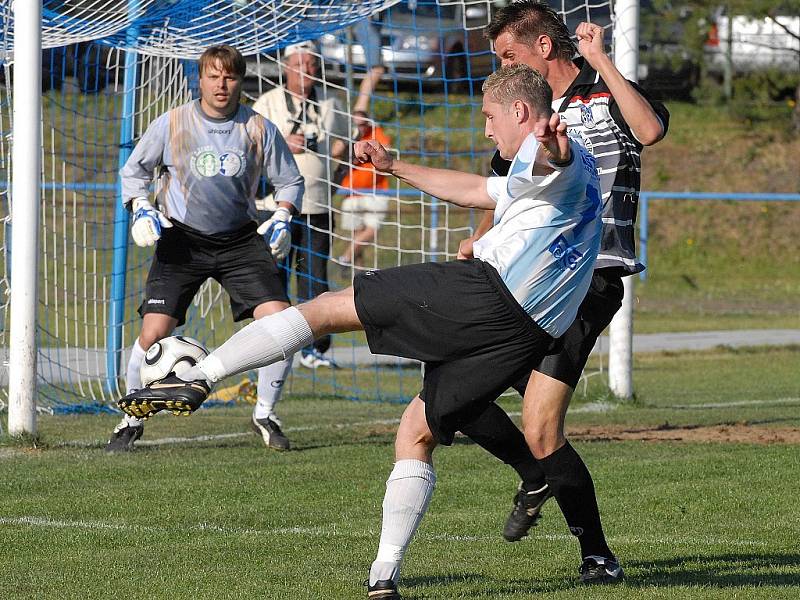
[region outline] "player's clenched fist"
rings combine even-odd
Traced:
[[[162,228],[170,228],[174,225],[145,198],[134,198],[131,205],[134,212],[134,221],[131,230],[131,234],[136,245],[142,247],[154,245],[161,237]]]
[[[604,42],[604,28],[598,25],[590,22],[581,22],[576,29],[576,36],[578,40],[578,52],[588,61],[591,66],[595,67],[595,61],[605,55]]]
[[[548,121],[541,121],[534,126],[534,134],[536,138],[542,145],[548,159],[554,163],[565,163],[570,160],[571,154],[567,132],[567,126],[565,122],[562,122],[558,113],[554,112],[550,117]]]
[[[362,163],[371,162],[377,171],[390,172],[393,162],[393,158],[385,148],[380,143],[375,140],[363,140],[354,143],[354,157]]]

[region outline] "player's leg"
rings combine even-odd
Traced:
[[[144,314],[142,329],[132,347],[126,370],[126,394],[141,387],[140,369],[147,349],[154,343],[171,334],[177,324],[178,320],[171,316],[155,313]],[[110,452],[131,451],[134,447],[135,442],[143,436],[144,430],[144,420],[126,414],[114,429],[104,450]]]
[[[278,450],[285,450],[290,448],[290,441],[282,430],[282,423],[275,411],[275,407],[281,397],[285,382],[291,370],[294,354],[284,359],[258,369],[257,392],[257,399],[252,416],[252,425],[255,431],[260,434],[267,447]],[[259,319],[278,312],[289,307],[288,303],[280,301],[271,301],[260,304],[254,311],[254,318]]]
[[[399,597],[397,587],[404,555],[427,509],[435,487],[436,477],[432,462],[432,452],[437,445],[425,419],[425,405],[418,395],[411,402],[403,413],[395,440],[395,464],[386,484],[380,541],[376,558],[371,566],[368,583],[368,598],[375,600],[391,600]]]
[[[577,537],[580,544],[583,561],[581,578],[588,583],[606,583],[623,579],[622,571],[608,545],[602,527],[592,477],[583,460],[566,439],[564,432],[564,421],[573,389],[560,381],[535,371],[527,388],[523,409],[523,424],[529,445],[544,471],[547,483],[562,511],[571,533]]]
[[[203,253],[199,252],[195,242],[177,228],[165,229],[162,238],[157,244],[145,287],[145,297],[138,311],[143,320],[140,334],[133,346],[126,370],[126,386],[128,393],[141,387],[140,370],[146,351],[153,343],[169,335],[183,320],[187,309],[195,293],[207,276],[209,266]],[[143,436],[143,420],[130,415],[126,415],[115,429],[106,447],[108,451],[132,450],[134,442]]]
[[[277,313],[289,307],[284,281],[263,237],[252,231],[243,235],[229,244],[217,254],[218,267],[214,275],[229,294],[233,318],[238,321],[252,317],[257,320]],[[275,363],[258,368],[257,399],[251,419],[251,426],[262,438],[266,446],[273,449],[284,450],[289,448],[290,442],[281,429],[281,423],[275,412],[275,406],[280,398],[284,383],[292,367],[293,355],[289,355]]]
[[[545,357],[532,374],[525,393],[523,408],[523,426],[530,449],[541,465],[549,487],[557,501],[572,533],[578,538],[582,554],[581,579],[587,583],[605,583],[621,581],[624,576],[604,536],[592,477],[582,459],[565,438],[564,423],[568,406],[575,387],[597,338],[608,324],[621,303],[622,283],[618,276],[596,272],[589,290],[575,321],[561,339],[562,345],[559,351]]]
[[[236,333],[195,367],[191,368],[179,377],[167,377],[156,385],[136,391],[119,400],[118,405],[130,415],[148,417],[162,410],[170,410],[176,413],[187,414],[197,409],[207,397],[213,384],[226,377],[271,364],[287,358],[302,348],[312,343],[315,337],[334,333],[359,330],[363,328],[356,310],[352,287],[338,292],[329,292],[303,305],[292,307],[254,321]]]
[[[541,512],[545,503],[552,495],[540,465],[531,452],[524,435],[500,406],[493,401],[475,421],[462,428],[462,432],[484,449],[515,470],[520,478],[520,483],[513,499],[513,508],[504,525],[503,536],[507,541],[517,541],[524,538],[541,517]]]

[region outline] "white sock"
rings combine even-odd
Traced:
[[[126,393],[130,393],[134,390],[141,388],[140,368],[146,354],[146,350],[142,348],[137,337],[132,347],[130,356],[126,372]],[[138,426],[142,425],[144,421],[128,415],[124,415],[123,421],[126,425],[133,426]]]
[[[213,383],[225,377],[291,358],[293,354],[314,341],[312,330],[303,316],[295,307],[290,307],[280,312],[264,317],[251,323],[232,336],[221,346],[191,369],[181,375],[181,379],[188,380],[203,378]]]
[[[396,583],[399,579],[400,569],[404,554],[428,507],[436,482],[436,476],[432,465],[418,460],[407,459],[397,461],[387,481],[383,507],[383,520],[379,547],[376,559],[370,568],[369,584],[374,585],[377,581],[390,579]]]
[[[280,422],[274,412],[274,407],[281,397],[285,381],[287,379],[292,366],[293,355],[288,358],[258,369],[257,401],[254,411],[254,418],[260,419],[271,417],[280,425]]]

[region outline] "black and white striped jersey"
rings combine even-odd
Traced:
[[[553,100],[553,108],[567,124],[569,135],[581,141],[595,157],[602,190],[604,207],[602,217],[603,226],[601,247],[594,269],[617,268],[624,274],[638,273],[645,268],[636,257],[634,233],[641,179],[641,165],[640,154],[643,147],[633,134],[605,83],[587,62],[580,58],[575,61],[581,71],[562,98]],[[669,113],[662,103],[654,101],[637,85],[633,84],[654,109],[666,133],[669,122]],[[508,168],[497,153],[492,161],[492,169],[500,175]]]

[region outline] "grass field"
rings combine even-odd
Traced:
[[[391,468],[393,431],[404,405],[345,401],[303,393],[299,386],[282,403],[282,415],[295,449],[286,453],[268,452],[247,428],[248,406],[207,410],[190,418],[158,417],[149,422],[144,443],[133,455],[106,455],[101,449],[116,417],[40,417],[40,441],[33,447],[0,437],[0,561],[0,598],[191,598],[346,599],[367,597],[362,583],[377,547],[384,482]],[[516,483],[513,473],[463,438],[436,453],[438,484],[429,512],[407,556],[401,587],[406,599],[607,598],[797,598],[800,594],[797,499],[800,387],[796,376],[800,347],[784,347],[636,356],[636,401],[621,404],[609,398],[599,377],[594,377],[573,403],[567,429],[594,474],[607,533],[629,576],[624,587],[583,590],[576,585],[577,549],[553,501],[545,507],[545,518],[529,539],[509,545],[499,535]],[[502,400],[508,410],[518,415],[519,401],[512,397]]]

